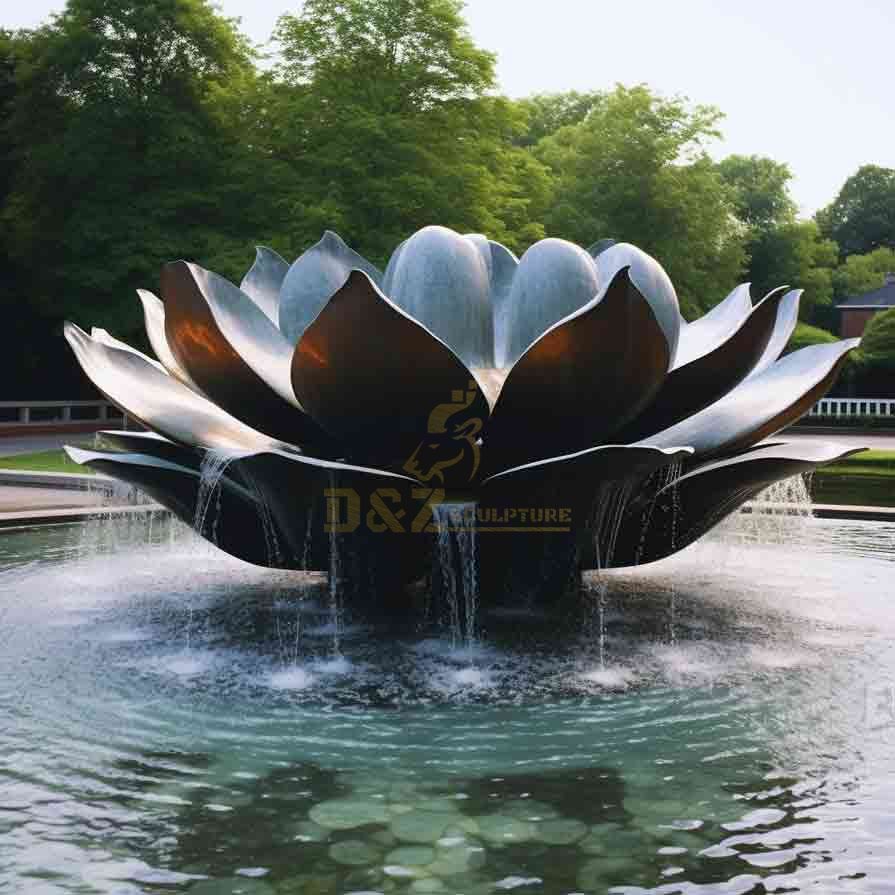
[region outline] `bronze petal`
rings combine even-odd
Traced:
[[[592,301],[545,332],[523,355],[508,374],[484,435],[489,472],[547,457],[572,453],[602,442],[649,404],[661,385],[671,360],[671,348],[651,306],[630,279],[624,267]],[[685,439],[674,444],[688,444]]]
[[[379,465],[400,468],[417,455],[417,448],[432,440],[464,441],[472,451],[473,443],[463,438],[477,436],[488,414],[487,402],[466,367],[445,344],[384,296],[367,274],[355,270],[303,334],[292,360],[292,382],[302,404],[320,425],[359,455],[369,457]],[[426,479],[427,469],[410,472]]]
[[[228,281],[196,265],[179,261],[164,266],[162,273],[162,293],[166,310],[165,327],[168,341],[177,360],[206,395],[226,411],[256,429],[288,443],[298,445],[320,455],[332,456],[340,451],[302,409],[292,391],[289,376],[291,349],[285,339],[259,307]]]

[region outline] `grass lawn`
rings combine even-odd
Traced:
[[[842,475],[895,476],[895,451],[873,450],[867,450],[852,456],[841,462],[821,468],[815,475]]]
[[[93,470],[88,467],[75,464],[61,449],[41,452],[4,457],[0,456],[0,469],[41,472],[55,472],[85,474],[93,474]]]

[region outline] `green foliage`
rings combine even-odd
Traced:
[[[895,249],[883,247],[862,255],[849,255],[834,274],[835,295],[843,299],[879,289],[883,286],[886,273],[895,272]]]
[[[275,33],[284,59],[270,84],[272,115],[280,124],[266,134],[270,154],[283,161],[288,193],[283,199],[302,245],[315,241],[326,227],[335,228],[355,247],[381,263],[408,233],[436,221],[462,232],[482,231],[519,249],[544,233],[531,211],[546,201],[547,175],[537,161],[511,143],[525,128],[525,114],[510,101],[485,94],[494,84],[494,56],[476,47],[468,36],[457,0],[352,0],[336,4],[322,0],[308,0],[299,16],[282,16]]]
[[[854,254],[865,254],[881,247],[895,248],[895,170],[874,165],[864,165],[846,181],[833,203],[817,213],[816,218],[823,232],[839,244],[843,256]]]
[[[556,179],[556,195],[545,220],[549,232],[587,246],[603,236],[633,242],[661,260],[676,286],[684,313],[691,316],[714,305],[734,284],[744,264],[744,229],[734,216],[733,196],[704,150],[704,145],[718,136],[717,125],[721,116],[716,109],[658,96],[644,86],[619,87],[599,98],[585,119],[541,140],[534,152],[551,168]]]
[[[525,131],[516,141],[518,145],[532,147],[544,138],[554,133],[563,127],[576,124],[584,120],[603,95],[597,91],[580,92],[576,91],[559,93],[541,93],[518,101],[518,105],[527,114],[527,125]]]
[[[792,174],[788,166],[765,157],[757,156],[730,155],[717,165],[721,177],[734,189],[737,216],[745,223],[754,229],[763,230],[794,222],[797,209],[787,190]]]
[[[858,354],[857,361],[863,373],[871,372],[887,375],[895,374],[895,308],[874,315],[868,323],[864,333]]]
[[[123,334],[135,330],[139,316],[132,289],[155,282],[161,263],[184,254],[209,262],[235,237],[228,197],[228,169],[240,141],[224,124],[220,98],[252,78],[251,60],[244,41],[230,22],[216,15],[206,0],[162,0],[138,5],[128,0],[70,0],[64,12],[23,41],[12,119],[16,135],[27,149],[2,216],[11,255],[28,273],[29,296],[41,313],[50,318],[69,316],[84,324],[99,319]]]
[[[827,330],[804,323],[798,323],[787,347],[787,353],[809,346],[819,344],[832,343],[838,341],[837,337]]]

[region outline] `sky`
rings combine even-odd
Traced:
[[[895,4],[890,0],[746,0],[468,0],[465,13],[474,41],[497,54],[500,89],[514,98],[537,92],[610,88],[617,83],[644,83],[666,95],[684,95],[695,103],[716,105],[725,113],[723,140],[709,149],[717,158],[733,153],[766,155],[788,164],[793,172],[792,193],[805,216],[831,202],[848,176],[864,163],[895,167],[895,96],[892,61],[895,44]],[[280,13],[301,9],[296,0],[218,0],[217,5],[227,15],[241,18],[243,30],[256,42],[266,42]],[[61,0],[0,0],[0,27],[32,27],[63,7]]]

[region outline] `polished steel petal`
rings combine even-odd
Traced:
[[[618,434],[619,441],[632,442],[663,430],[709,406],[729,392],[747,377],[755,366],[764,356],[775,329],[785,297],[777,292],[770,295],[755,307],[728,338],[712,350],[683,365],[678,365],[668,375],[650,406]]]
[[[799,289],[787,292],[782,299],[778,312],[773,334],[761,358],[749,375],[756,376],[762,373],[778,360],[788,344],[797,324],[800,299],[803,291]]]
[[[272,322],[278,326],[279,312],[280,291],[289,269],[289,265],[276,251],[259,245],[256,249],[256,260],[239,285],[241,291],[250,297]]]
[[[647,298],[641,295],[623,268],[593,300],[548,330],[530,347],[511,370],[502,388],[485,433],[485,447],[488,470],[492,472],[538,459],[579,450],[599,444],[647,406],[657,392],[667,372],[670,359],[670,347]]]
[[[483,252],[473,239],[467,238],[447,228],[432,226],[418,231],[397,250],[389,264],[383,283],[383,291],[391,301],[437,336],[471,369],[493,367],[493,326],[490,296],[492,266],[485,260],[491,256]]]
[[[703,465],[669,482],[659,481],[651,494],[643,494],[629,504],[620,526],[610,565],[617,567],[637,565],[661,559],[688,546],[769,485],[856,453],[858,449],[845,449],[837,444],[800,441],[760,446],[737,456]],[[590,558],[590,564],[596,565],[596,556]]]
[[[162,290],[166,312],[166,334],[176,358],[206,395],[222,408],[251,426],[276,438],[329,457],[340,451],[304,411],[293,393],[290,374],[292,349],[284,337],[259,307],[229,281],[194,264],[180,261],[164,266],[162,274]]]
[[[96,327],[91,327],[90,337],[97,342],[111,348],[132,353],[136,355],[153,366],[161,372],[167,374],[165,368],[157,361],[145,355],[141,352],[128,344],[112,336],[107,330]]]
[[[292,367],[293,386],[304,407],[329,432],[358,455],[372,457],[378,463],[402,467],[424,443],[459,439],[471,446],[488,414],[487,402],[466,367],[447,346],[385,296],[365,273],[354,271],[305,332],[295,352]],[[445,445],[453,455],[456,444]]]
[[[352,249],[334,232],[327,230],[321,240],[298,258],[291,266],[282,284],[279,302],[278,328],[293,346],[298,342],[308,325],[313,321],[332,295],[343,286],[352,270],[363,270],[378,286],[382,280],[382,274],[377,268]]]
[[[668,344],[672,366],[677,355],[681,324],[681,317],[676,292],[666,272],[656,260],[635,246],[627,243],[616,243],[598,254],[595,260],[601,286],[611,282],[619,271],[627,267],[630,279],[638,293],[648,302]]]
[[[674,366],[679,367],[690,363],[714,350],[736,332],[752,311],[753,305],[751,298],[749,282],[738,286],[723,300],[700,318],[691,323],[681,320],[680,340]]]
[[[164,372],[149,359],[135,351],[111,347],[93,339],[74,324],[66,323],[64,333],[87,376],[104,395],[131,417],[172,440],[187,445],[236,450],[257,450],[278,446],[274,440],[248,427]]]
[[[495,358],[497,368],[510,368],[533,343],[553,325],[590,303],[599,292],[601,283],[595,262],[583,249],[565,240],[550,238],[536,243],[522,256],[514,275],[509,293],[497,307],[496,327]]]
[[[746,449],[781,430],[803,416],[832,386],[849,352],[859,345],[860,340],[852,339],[829,344],[810,346],[785,357],[757,376],[749,378],[718,401],[680,423],[642,440],[642,444],[665,446],[688,444],[695,448],[697,456],[707,458]]]
[[[137,294],[143,307],[145,328],[151,346],[160,363],[169,374],[200,393],[202,392],[176,358],[169,345],[165,331],[165,312],[164,305],[158,297],[146,290],[138,289]]]
[[[419,574],[426,557],[425,532],[414,532],[388,511],[414,508],[416,481],[380,470],[329,462],[283,452],[237,453],[217,458],[218,476],[203,479],[203,461],[208,453],[149,439],[135,440],[129,436],[117,439],[126,452],[87,451],[66,447],[72,459],[136,485],[225,552],[257,565],[300,570],[338,570],[338,574],[353,573],[364,582],[367,599],[378,594],[377,581],[401,583]]]

